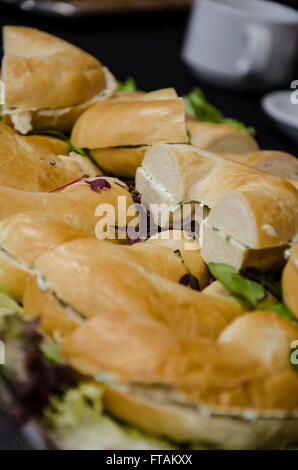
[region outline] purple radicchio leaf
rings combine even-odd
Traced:
[[[56,188],[49,191],[49,193],[51,193],[61,190],[78,182],[83,181],[85,180],[83,178],[79,178],[69,183]]]
[[[198,279],[190,273],[187,273],[181,277],[179,281],[180,284],[187,286],[189,286],[194,290],[200,291],[200,288]]]
[[[104,178],[100,178],[89,182],[88,180],[87,182],[90,186],[91,190],[98,192],[104,188],[109,189],[111,188],[111,184],[105,179]]]
[[[6,347],[6,363],[0,371],[0,376],[7,388],[11,392],[15,406],[15,412],[18,419],[23,422],[32,417],[40,415],[44,407],[48,405],[50,398],[53,394],[60,393],[67,387],[75,384],[73,373],[67,366],[61,363],[55,363],[49,360],[45,355],[42,350],[43,337],[38,330],[39,324],[39,319],[27,321],[15,314],[5,317],[1,325],[1,334]]]

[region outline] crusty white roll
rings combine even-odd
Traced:
[[[69,153],[69,148],[66,142],[60,139],[51,136],[43,135],[34,134],[26,136],[25,137],[25,141],[33,142],[35,144],[51,153],[58,155],[68,155]]]
[[[298,195],[297,190],[291,188],[289,184],[285,182],[285,187],[281,184],[274,186],[257,184],[245,190],[232,191],[223,195],[220,201],[215,204],[207,218],[201,222],[200,233],[200,241],[204,262],[220,262],[230,264],[239,269],[243,269],[247,267],[253,267],[263,271],[273,270],[281,267],[284,262],[284,253],[286,245],[295,235],[297,230],[298,208]]]
[[[178,145],[156,144],[147,151],[141,167],[136,172],[136,188],[142,195],[142,202],[152,213],[157,223],[166,227],[169,223],[175,224],[177,220],[181,223],[181,216],[190,205],[193,218],[199,221],[206,217],[211,208],[211,213],[202,223],[201,235],[202,255],[206,262],[227,262],[239,268],[250,266],[267,270],[280,265],[283,261],[283,253],[284,245],[295,236],[298,224],[298,194],[296,189],[285,180],[248,166],[223,158],[216,154],[188,145]],[[169,215],[163,218],[151,209],[153,204],[158,204],[162,209],[165,204]]]
[[[273,447],[298,438],[298,377],[282,357],[278,366],[271,370],[262,354],[261,342],[265,351],[270,351],[272,338],[268,330],[281,337],[276,343],[273,355],[284,354],[287,340],[292,338],[297,329],[285,324],[286,320],[272,324],[269,311],[269,327],[264,328],[258,333],[259,345],[258,354],[253,352],[255,330],[253,323],[258,327],[258,312],[252,314],[251,327],[245,335],[246,345],[234,344],[232,335],[229,341],[217,342],[192,338],[184,329],[180,331],[155,316],[148,317],[136,316],[133,320],[118,311],[112,316],[106,311],[80,324],[70,335],[63,346],[63,352],[75,369],[109,385],[105,398],[105,403],[109,411],[117,417],[138,426],[142,429],[164,435],[180,442],[190,441],[228,448],[254,448]]]
[[[20,213],[12,216],[5,219],[0,222],[0,284],[11,297],[20,302],[22,298],[27,282],[35,276],[32,270],[32,264],[36,258],[46,251],[61,243],[77,238],[83,238],[87,236],[83,226],[81,231],[77,230],[70,226],[65,222],[57,221],[54,213],[50,214],[44,214],[37,212]]]
[[[283,297],[285,302],[289,308],[298,320],[298,288],[297,290],[298,282],[298,242],[292,245],[290,252],[290,257],[283,271],[282,278],[282,285]]]
[[[27,313],[32,316],[42,315],[44,325],[47,324],[47,329],[55,329],[56,325],[49,320],[54,314],[54,302],[61,310],[60,300],[65,307],[64,324],[75,325],[83,320],[100,314],[106,310],[112,317],[117,311],[124,317],[133,318],[137,316],[146,318],[155,317],[173,325],[181,332],[185,327],[191,336],[214,337],[234,318],[246,309],[243,305],[233,299],[219,302],[211,296],[207,296],[178,283],[187,272],[179,256],[171,248],[142,244],[131,247],[122,247],[95,240],[77,240],[62,245],[42,255],[35,263],[39,278],[44,280],[44,290],[38,290],[36,283],[29,283],[24,294],[24,303]],[[200,262],[193,272],[203,286],[206,281],[206,266]],[[42,309],[36,307],[37,302],[43,305]],[[52,304],[47,308],[47,302]]]
[[[178,143],[187,142],[188,138],[186,132],[184,107],[182,98],[178,98],[173,89],[166,89],[146,94],[135,100],[130,101],[112,100],[92,106],[78,119],[72,131],[71,140],[75,146],[84,147],[89,149],[94,159],[103,170],[121,176],[134,177],[136,169],[141,163],[147,146],[157,142]]]
[[[113,97],[113,100],[128,101],[141,100],[141,101],[145,100],[173,99],[177,98],[177,94],[174,88],[167,88],[158,90],[146,93],[141,91],[128,92],[126,91],[117,91]]]
[[[245,154],[227,153],[222,154],[224,157],[246,164],[288,180],[298,180],[298,160],[295,156],[285,152],[272,150],[260,150],[254,152]]]
[[[268,311],[256,311],[245,314],[231,322],[221,333],[218,341],[222,344],[230,344],[237,345],[246,351],[251,358],[262,362],[264,368],[271,374],[283,372],[289,370],[289,352],[293,341],[297,339],[298,329],[287,319],[280,317],[276,313]]]
[[[193,402],[180,404],[170,396],[169,391],[162,388],[156,390],[145,387],[125,386],[117,387],[108,386],[103,397],[105,408],[114,416],[122,421],[127,422],[145,431],[165,436],[174,441],[182,444],[191,443],[191,447],[218,449],[280,449],[281,443],[286,444],[291,442],[294,446],[298,436],[297,425],[298,415],[294,413],[290,415],[286,412],[269,413],[252,410],[247,411],[239,409],[235,412],[226,409],[225,412],[214,407],[201,403],[194,406]],[[282,392],[286,393],[285,386],[294,393],[298,390],[292,386],[294,379],[292,375],[287,381],[272,381],[267,385],[284,387]]]
[[[135,215],[130,215],[126,212],[133,203],[132,197],[125,184],[115,178],[101,177],[80,180],[61,189],[51,193],[29,192],[22,191],[11,188],[0,186],[0,220],[21,212],[26,212],[31,211],[48,214],[54,214],[56,220],[65,222],[75,229],[82,230],[87,234],[94,233],[100,220],[100,214],[95,210],[102,205],[108,205],[115,209],[106,215],[106,223],[102,228],[107,228],[106,236],[114,234],[108,230],[110,224],[118,226],[121,223],[118,217],[120,211],[120,218],[126,217],[126,222],[132,224],[135,219]],[[104,179],[111,187],[95,191],[91,189],[90,183],[99,179]],[[118,205],[123,204],[124,211],[118,210]],[[127,239],[125,233],[123,239]]]
[[[11,210],[12,215],[0,221],[0,284],[14,299],[21,301],[26,284],[33,276],[32,266],[35,260],[43,253],[62,243],[79,238],[95,238],[98,234],[96,210],[100,204],[111,204],[115,211],[115,220],[111,220],[111,225],[117,225],[118,215],[118,196],[122,196],[128,205],[133,203],[123,184],[123,189],[111,180],[111,189],[102,189],[99,194],[91,191],[86,182],[86,187],[81,184],[74,185],[70,193],[65,189],[59,193],[47,194],[46,197],[30,198],[30,193],[24,193],[29,197],[24,201],[20,199],[20,191],[14,191],[15,203],[11,205],[5,215]],[[17,212],[17,207],[30,209],[32,212]],[[116,236],[114,241],[126,241],[126,235],[124,232],[124,239],[118,240]]]
[[[61,39],[44,32],[31,28],[15,26],[5,26],[3,30],[4,54],[2,65],[2,78],[5,84],[5,106],[3,112],[4,116],[8,116],[15,128],[20,132],[25,134],[33,129],[55,129],[63,131],[69,131],[80,114],[91,105],[112,95],[116,89],[116,81],[109,71],[96,59],[89,54]]]
[[[102,173],[88,158],[73,152],[69,155],[57,155],[34,140],[21,136],[15,131],[4,124],[0,123],[0,164],[1,168],[0,177],[0,185],[27,191],[38,192],[46,192],[68,183],[85,175],[94,176]]]
[[[187,120],[187,127],[189,131],[192,145],[200,147],[210,151],[220,153],[225,152],[244,154],[258,150],[258,145],[255,139],[245,131],[238,130],[228,125],[204,122],[200,122],[193,120]]]

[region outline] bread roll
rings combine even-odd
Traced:
[[[4,49],[5,53],[2,64],[2,77],[5,83],[5,108],[3,113],[9,117],[16,129],[22,133],[26,133],[33,129],[55,129],[63,131],[70,130],[78,116],[93,103],[106,98],[112,94],[116,88],[115,80],[107,69],[103,67],[99,61],[87,53],[63,40],[44,32],[31,28],[12,26],[6,26],[3,30]]]
[[[88,109],[77,121],[72,132],[71,139],[72,143],[76,146],[92,149],[125,146],[129,146],[150,145],[157,142],[166,142],[170,143],[181,142],[187,142],[185,123],[184,107],[182,98],[176,98],[174,99],[144,100],[125,102],[113,100],[96,104]]]
[[[244,154],[258,150],[258,145],[254,138],[244,131],[238,130],[228,125],[194,121],[195,120],[187,120],[187,127],[189,131],[192,145],[200,147],[210,151],[219,153],[228,152],[235,154]]]
[[[34,135],[29,135],[25,137],[26,140],[35,144],[50,152],[51,153],[58,155],[68,155],[69,153],[69,149],[66,142],[57,138],[52,137],[45,135],[36,135],[32,134]]]
[[[297,339],[298,329],[287,319],[280,317],[276,313],[268,311],[256,311],[245,314],[231,322],[221,333],[218,341],[222,344],[231,344],[236,345],[244,349],[251,358],[262,362],[264,369],[268,370],[268,373],[272,374],[284,372],[290,370],[289,357],[289,352],[293,341]]]
[[[133,200],[124,183],[114,178],[108,178],[103,178],[111,185],[110,189],[104,188],[99,191],[93,191],[88,183],[84,180],[78,182],[70,185],[61,190],[50,193],[42,193],[26,192],[0,186],[0,220],[20,212],[26,212],[31,211],[48,214],[54,214],[55,220],[65,222],[76,230],[82,230],[88,235],[95,232],[99,219],[96,210],[101,204],[106,204],[115,209],[115,214],[111,213],[107,213],[107,224],[117,225],[123,222],[119,220],[118,204],[123,204],[122,208],[128,209],[133,204]],[[124,209],[123,213],[119,208],[120,218],[126,217],[127,223],[132,223],[135,218],[135,215],[128,215]],[[86,179],[90,182],[98,178]],[[118,198],[122,195],[122,199]],[[108,220],[110,216],[112,220]],[[124,233],[124,240],[126,236]]]
[[[100,170],[91,163],[87,158],[73,152],[70,156],[66,155],[56,155],[26,137],[21,136],[7,126],[0,123],[0,164],[1,168],[0,177],[0,185],[22,190],[36,192],[47,192],[72,181],[85,175],[94,176],[100,174]]]
[[[142,201],[147,208],[152,204],[167,204],[172,212],[177,211],[177,206],[192,202],[213,208],[216,203],[222,199],[223,195],[231,191],[240,190],[254,192],[255,190],[262,191],[267,194],[266,200],[270,199],[270,205],[274,203],[277,211],[280,197],[284,208],[288,206],[287,215],[290,209],[295,210],[297,202],[297,192],[286,182],[281,179],[251,167],[228,160],[216,154],[188,145],[177,145],[155,144],[146,153],[141,168],[137,169],[136,180],[136,188],[142,195]],[[284,230],[289,226],[286,222]]]
[[[75,318],[82,319],[100,315],[106,310],[112,317],[117,311],[124,317],[155,317],[175,326],[179,331],[186,329],[191,336],[216,337],[226,324],[245,310],[244,305],[234,300],[219,301],[210,296],[206,296],[194,290],[179,284],[179,279],[187,272],[178,255],[168,248],[158,246],[136,245],[132,247],[122,247],[95,240],[78,240],[61,245],[55,249],[44,254],[35,263],[39,278],[45,280],[45,290],[40,292],[41,297],[50,293],[72,309],[71,321]],[[27,313],[31,316],[41,315],[45,317],[53,313],[46,310],[35,309],[37,299],[35,286],[33,295],[29,284],[24,295],[24,305]],[[201,262],[193,273],[203,285],[206,278],[206,268]]]
[[[268,150],[261,150],[246,154],[239,154],[231,153],[222,154],[227,158],[246,164],[280,177],[285,179],[294,180],[298,180],[298,159],[294,156],[288,153],[280,151]]]
[[[114,147],[94,149],[90,151],[93,159],[105,174],[112,175],[118,175],[124,178],[129,178],[134,179],[137,168],[141,166],[145,153],[149,147],[147,146],[138,146],[134,147]]]
[[[5,288],[6,292],[17,300],[21,301],[26,284],[33,276],[32,267],[36,259],[42,254],[60,244],[74,239],[90,237],[95,238],[98,234],[96,210],[99,204],[112,204],[116,212],[118,208],[117,196],[125,197],[127,202],[131,202],[129,194],[125,192],[125,186],[122,190],[115,182],[110,190],[102,189],[101,194],[93,192],[87,187],[88,193],[80,184],[75,185],[73,190],[81,201],[74,207],[75,199],[65,190],[58,194],[54,193],[46,195],[47,197],[26,201],[28,208],[36,212],[17,212],[9,217],[3,219],[0,223],[0,285]],[[114,241],[126,242],[126,235],[124,232],[124,239],[118,240],[116,237]],[[111,224],[117,225],[116,220],[111,220]],[[20,208],[23,202],[20,200]],[[105,194],[109,190],[109,195]]]
[[[73,130],[71,138],[73,145],[89,148],[93,158],[106,173],[125,177],[134,178],[136,170],[141,164],[148,145],[158,142],[187,142],[184,108],[182,99],[177,97],[176,92],[172,89],[167,89],[145,94],[133,100],[112,100],[106,103],[101,103],[91,108],[78,120]]]
[[[298,242],[292,245],[290,252],[290,257],[284,269],[282,276],[282,285],[283,297],[286,304],[298,320],[298,294],[297,290],[298,280]]]

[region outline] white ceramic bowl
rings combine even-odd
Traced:
[[[275,126],[279,128],[282,132],[288,135],[298,141],[298,104],[294,104],[291,100],[293,94],[293,90],[282,90],[269,93],[264,96],[261,102],[262,108],[266,113],[272,120]]]

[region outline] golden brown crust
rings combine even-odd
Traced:
[[[158,142],[165,142],[172,143],[179,142],[183,143],[188,141],[186,133],[184,107],[182,98],[175,99],[164,99],[154,100],[125,102],[114,100],[99,103],[89,108],[77,121],[72,131],[71,140],[74,145],[91,149],[124,146],[149,145]]]
[[[147,146],[141,146],[139,147],[115,147],[94,149],[90,152],[94,160],[103,171],[107,174],[111,174],[123,177],[134,178],[137,169],[142,163],[145,153],[148,148]]]
[[[33,277],[32,265],[36,258],[46,251],[53,248],[59,244],[77,238],[82,238],[87,237],[83,230],[77,230],[70,226],[65,222],[57,221],[55,214],[46,214],[34,213],[19,213],[3,220],[0,223],[0,284],[10,296],[21,302],[27,282]]]
[[[189,120],[187,123],[187,127],[190,133],[192,145],[196,146],[215,152],[220,153],[225,152],[245,154],[246,153],[255,151],[258,149],[258,145],[254,138],[247,133],[248,132],[238,130],[223,124],[218,124]]]
[[[6,105],[10,107],[18,107],[26,109],[37,108],[56,108],[70,106],[84,102],[90,99],[105,88],[105,76],[100,62],[89,54],[61,39],[44,32],[31,28],[11,26],[5,26],[3,31],[5,55],[4,60]]]
[[[37,278],[33,275],[27,283],[23,298],[23,303],[26,313],[32,318],[40,318],[42,330],[46,333],[52,335],[58,334],[58,336],[65,337],[69,336],[72,331],[78,326],[80,320],[73,315],[67,315],[65,306],[62,305],[57,298],[48,291],[41,291],[38,285]]]
[[[63,351],[73,367],[81,372],[92,375],[96,374],[100,381],[100,373],[111,372],[111,380],[152,385],[157,384],[171,386],[183,386],[200,387],[206,384],[218,387],[226,386],[230,387],[237,386],[244,381],[259,376],[260,370],[257,363],[251,360],[236,347],[218,344],[208,340],[196,339],[174,329],[169,325],[151,318],[143,318],[138,316],[134,321],[125,317],[121,318],[121,313],[112,318],[104,312],[84,322],[74,330],[63,346]]]
[[[92,233],[86,233],[85,228],[77,230],[70,226],[65,222],[56,220],[55,214],[45,214],[38,212],[33,212],[21,213],[21,212],[5,219],[0,222],[0,247],[19,261],[30,267],[36,258],[37,258],[43,253],[62,243],[78,238],[83,238],[87,236],[92,236]]]
[[[17,301],[20,302],[22,299],[23,293],[28,281],[33,278],[33,274],[26,266],[19,263],[10,256],[1,250],[0,251],[0,284],[7,294]]]
[[[100,172],[87,158],[74,154],[70,156],[53,154],[26,137],[21,136],[4,124],[0,124],[0,163],[1,167],[0,178],[0,185],[27,191],[46,192],[70,182],[82,176],[87,173],[91,176],[95,176]]]
[[[223,154],[224,157],[229,158],[240,163],[246,164],[275,175],[287,179],[292,179],[294,180],[298,178],[298,159],[294,156],[288,153],[280,151],[266,150],[261,150],[246,154]]]
[[[209,278],[209,272],[205,263],[201,255],[197,241],[189,236],[187,233],[179,230],[169,230],[157,234],[145,241],[133,246],[133,248],[140,246],[143,244],[151,247],[158,246],[164,247],[165,250],[174,251],[179,250],[183,261],[184,261],[185,265],[190,271],[199,281],[200,290],[203,290],[207,286]]]
[[[42,193],[26,192],[0,186],[0,220],[17,213],[31,211],[49,214],[54,214],[55,220],[66,223],[75,230],[82,230],[87,236],[93,236],[100,216],[94,214],[99,204],[109,204],[115,208],[116,225],[118,222],[118,203],[122,200],[117,197],[122,196],[127,208],[133,204],[133,200],[124,183],[114,178],[104,177],[111,185],[111,189],[105,188],[98,192],[90,190],[90,185],[85,182],[76,183],[56,192],[50,193]],[[131,222],[133,216],[128,216],[126,221]]]
[[[167,88],[158,90],[146,93],[141,91],[128,92],[126,91],[119,91],[114,95],[113,99],[124,101],[132,101],[134,100],[139,101],[166,99],[173,99],[177,98],[177,92],[172,88]]]
[[[297,290],[298,282],[298,243],[295,243],[291,248],[291,253],[290,258],[287,263],[284,269],[282,276],[282,283],[283,297],[285,302],[289,308],[298,320],[298,294]]]
[[[283,416],[282,418],[269,418],[256,413],[255,419],[247,419],[239,408],[236,418],[227,412],[222,415],[218,414],[218,410],[204,406],[202,411],[186,406],[182,406],[167,400],[167,392],[163,393],[164,400],[154,399],[145,389],[137,391],[132,387],[128,387],[127,392],[110,387],[106,387],[103,398],[105,408],[116,417],[150,433],[156,433],[181,443],[191,442],[205,448],[240,449],[248,449],[281,448],[281,444],[292,443],[298,438],[298,431],[297,420]],[[270,386],[279,385],[278,379],[268,384],[268,392],[270,392]],[[283,391],[291,381],[283,377]]]
[[[116,81],[114,77],[105,66],[103,70],[105,77],[106,85],[105,89],[88,100],[82,103],[71,106],[60,108],[50,109],[46,108],[26,110],[24,115],[24,110],[21,108],[5,108],[2,110],[3,118],[3,122],[11,127],[15,127],[20,133],[25,134],[34,129],[39,131],[46,130],[54,130],[67,133],[71,131],[78,117],[91,106],[96,103],[104,101],[112,97],[116,89]],[[22,127],[24,126],[17,121],[25,117],[25,129]]]
[[[290,370],[289,357],[289,353],[292,341],[297,340],[298,330],[288,319],[280,317],[276,313],[268,311],[256,311],[245,314],[231,322],[222,332],[218,340],[222,344],[232,344],[240,347],[245,350],[248,356],[262,363],[263,367],[270,374],[275,374],[284,372]]]
[[[221,330],[234,318],[245,311],[245,307],[234,299],[220,302],[216,298],[202,294],[178,283],[180,277],[186,273],[178,256],[161,247],[142,246],[133,248],[116,246],[95,240],[78,240],[61,245],[55,249],[42,255],[36,262],[37,271],[44,276],[53,292],[62,300],[89,318],[107,312],[112,319],[117,314],[129,318],[136,315],[142,318],[158,318],[173,325],[180,331],[186,330],[190,336],[217,337]],[[202,283],[206,274],[206,270],[195,271]]]
[[[26,140],[32,142],[50,153],[57,155],[68,155],[69,153],[69,149],[66,143],[66,142],[56,138],[44,135],[29,135],[25,137]]]
[[[117,210],[118,196],[126,197],[126,202],[132,203],[127,192],[114,183],[110,190],[101,190],[101,196],[97,195],[87,187],[83,189],[81,184],[72,190],[71,195],[75,193],[81,199],[77,202],[65,194],[66,190],[61,191],[62,197],[55,194],[48,194],[44,197],[26,198],[27,208],[36,210],[39,212],[16,212],[9,217],[3,219],[0,223],[0,247],[7,254],[2,254],[0,261],[1,272],[0,283],[16,300],[21,300],[27,280],[32,277],[31,267],[35,260],[43,253],[62,243],[79,238],[91,237],[95,238],[99,231],[97,227],[97,218],[94,213],[99,204],[114,204],[113,207]],[[13,193],[16,198],[15,210],[17,211],[17,201],[24,208],[23,200],[17,200],[19,191]],[[104,193],[110,191],[109,195]],[[126,238],[120,241],[125,242]],[[110,223],[115,224],[115,220]]]

